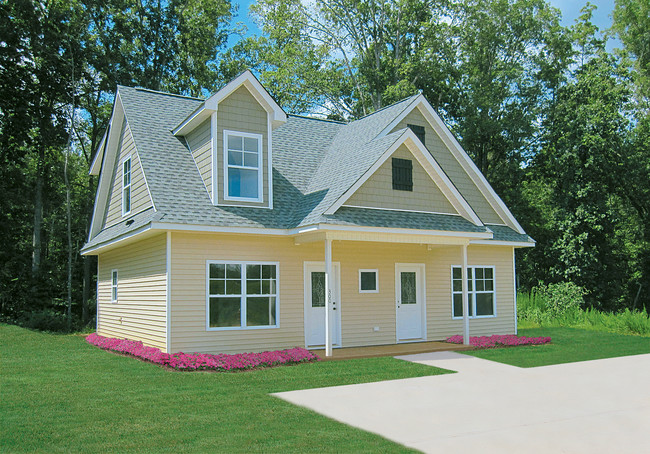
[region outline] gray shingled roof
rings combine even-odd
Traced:
[[[406,212],[370,209],[347,207],[341,207],[332,215],[325,215],[322,223],[353,226],[365,226],[430,230],[466,232],[470,233],[486,232],[485,227],[475,225],[460,216],[414,212]]]
[[[404,129],[377,139],[379,134],[415,100],[411,97],[349,124],[290,115],[286,123],[273,131],[273,173],[274,209],[216,206],[212,204],[191,154],[184,143],[172,134],[171,130],[202,104],[201,100],[146,90],[120,86],[119,93],[156,209],[155,213],[151,210],[133,216],[135,222],[127,228],[123,223],[104,230],[90,240],[84,249],[112,240],[151,222],[233,227],[249,227],[287,229],[319,223],[470,232],[487,231],[485,227],[477,227],[458,216],[342,208],[333,215],[324,215],[325,211],[342,195],[404,134]],[[515,237],[502,229],[495,229],[495,237]]]
[[[493,232],[493,236],[492,240],[497,241],[520,242],[534,243],[535,242],[529,235],[525,234],[521,234],[517,232],[509,227],[501,225],[497,225],[487,224],[486,226]]]

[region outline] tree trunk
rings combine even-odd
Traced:
[[[34,214],[33,235],[32,268],[32,277],[36,278],[40,272],[41,262],[42,243],[41,236],[42,232],[43,210],[43,193],[44,175],[45,145],[42,144],[39,151],[37,167],[34,200]]]
[[[64,180],[66,188],[66,206],[67,228],[68,253],[67,270],[67,320],[68,330],[70,330],[72,326],[72,316],[71,312],[72,302],[72,257],[73,249],[72,242],[71,219],[71,195],[68,172],[68,163],[71,144],[71,139],[66,152],[64,168]],[[74,115],[71,120],[74,121]]]

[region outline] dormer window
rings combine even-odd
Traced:
[[[262,135],[224,130],[225,170],[225,200],[248,201],[263,202],[262,185]]]
[[[123,161],[122,170],[122,180],[123,185],[122,194],[122,215],[125,216],[131,212],[131,157],[129,157]]]

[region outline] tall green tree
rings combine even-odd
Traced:
[[[631,128],[630,117],[631,79],[626,67],[614,56],[606,52],[603,40],[599,38],[597,28],[591,24],[592,8],[588,6],[580,20],[572,30],[578,64],[567,81],[557,89],[543,126],[542,148],[527,171],[532,178],[526,193],[546,219],[536,226],[540,235],[545,241],[538,250],[530,253],[529,259],[546,264],[548,271],[538,276],[548,280],[569,280],[589,290],[588,300],[591,305],[612,309],[630,303],[630,286],[635,274],[634,253],[630,245],[640,238],[633,227],[637,225],[626,194],[624,181],[628,177],[631,163],[629,137]]]

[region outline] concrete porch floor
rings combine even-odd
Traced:
[[[426,341],[375,346],[334,348],[333,353],[331,357],[326,357],[324,349],[311,350],[315,353],[324,361],[366,358],[389,356],[409,355],[414,354],[447,351],[460,351],[472,349],[473,347],[456,344],[434,341]]]

